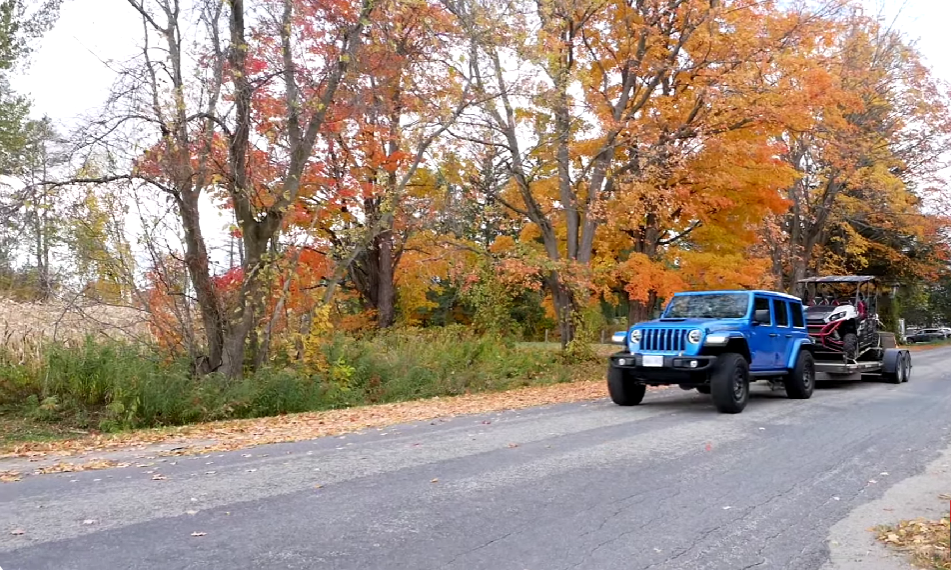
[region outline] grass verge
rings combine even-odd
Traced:
[[[76,454],[170,442],[184,442],[177,454],[239,448],[268,443],[294,441],[411,421],[604,397],[604,354],[614,347],[599,347],[596,360],[565,364],[559,352],[528,348],[454,329],[437,331],[393,331],[362,340],[336,338],[325,345],[311,367],[270,368],[237,382],[215,377],[193,378],[181,362],[161,362],[155,355],[130,345],[90,343],[69,349],[61,346],[48,346],[43,361],[27,364],[0,359],[0,457],[27,457]],[[198,446],[195,440],[213,441]]]

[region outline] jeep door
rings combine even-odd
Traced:
[[[779,339],[774,324],[770,299],[764,296],[757,295],[754,299],[752,326],[750,332],[751,370],[774,370],[777,357],[778,343]]]
[[[774,368],[785,368],[789,358],[791,348],[793,344],[793,332],[790,326],[790,316],[789,304],[784,300],[775,298],[772,299],[775,330],[773,332],[777,333],[775,346],[776,350],[775,355]]]

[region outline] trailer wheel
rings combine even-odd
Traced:
[[[910,381],[912,371],[911,358],[911,354],[908,352],[904,352],[902,360],[902,365],[904,368],[903,381],[907,383]]]
[[[714,404],[719,412],[734,414],[742,412],[749,400],[749,364],[742,355],[733,353],[725,353],[718,358],[711,376],[710,386]]]
[[[904,353],[899,353],[894,372],[887,374],[886,379],[891,383],[896,384],[900,384],[907,381],[906,376],[906,372],[905,357]]]
[[[794,368],[790,374],[786,376],[784,384],[787,397],[791,399],[809,399],[813,393],[815,384],[815,363],[814,358],[810,352],[806,350],[801,350]]]
[[[611,366],[608,372],[608,388],[610,396],[613,402],[620,406],[631,406],[640,404],[643,399],[646,392],[646,385],[635,383],[622,369]]]

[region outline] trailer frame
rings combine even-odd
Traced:
[[[880,339],[879,347],[873,349],[866,353],[866,359],[855,361],[848,361],[844,356],[837,358],[832,355],[817,354],[815,363],[816,381],[856,381],[881,379],[898,384],[910,381],[912,366],[911,352],[907,349],[897,347],[894,334],[888,333],[879,333]]]

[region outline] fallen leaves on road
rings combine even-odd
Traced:
[[[35,470],[34,474],[42,474],[61,473],[85,471],[106,469],[110,468],[127,467],[131,464],[111,460],[99,459],[95,459],[82,463],[60,462],[47,466],[41,467]]]
[[[943,518],[937,521],[932,521],[921,519],[909,521],[902,521],[894,526],[882,526],[877,529],[878,539],[890,547],[906,552],[918,567],[934,570],[951,570],[951,519]]]
[[[0,471],[0,482],[7,483],[12,482],[16,482],[22,480],[22,475],[19,471],[6,470],[4,471]]]
[[[397,424],[450,418],[461,415],[520,409],[529,407],[600,399],[606,396],[604,381],[598,380],[528,387],[502,392],[481,393],[325,411],[246,420],[231,420],[191,425],[170,429],[156,429],[106,435],[100,434],[68,440],[23,443],[0,448],[0,459],[12,457],[42,457],[48,455],[68,456],[82,453],[140,449],[151,444],[182,444],[175,448],[157,453],[164,456],[192,455],[241,449],[264,444],[291,442],[347,433]],[[82,470],[120,466],[102,464],[99,468],[85,464]]]
[[[191,535],[193,537],[199,537],[206,536],[207,533],[203,532],[192,532]]]
[[[10,531],[10,534],[15,536],[19,536],[25,534],[25,531],[21,529],[17,529]]]

